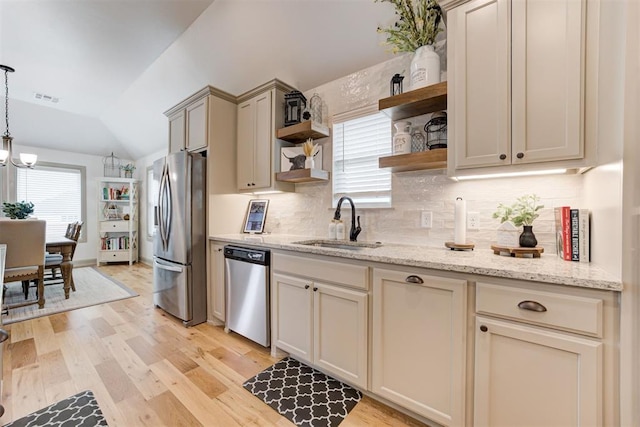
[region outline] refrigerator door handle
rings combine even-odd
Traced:
[[[159,226],[160,236],[162,240],[163,250],[167,252],[168,246],[168,236],[169,232],[168,227],[168,223],[171,218],[170,209],[171,211],[170,193],[168,187],[168,182],[169,182],[167,166],[165,165],[163,169],[162,177],[160,185],[159,200],[160,211]]]
[[[160,263],[156,260],[154,260],[154,266],[160,269],[169,271],[181,273],[183,271],[182,267],[176,267],[163,264]]]

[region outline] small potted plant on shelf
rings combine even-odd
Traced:
[[[125,174],[125,178],[132,178],[133,171],[136,169],[135,165],[134,165],[131,163],[128,164],[121,167]]]
[[[518,242],[521,247],[536,247],[537,240],[532,230],[533,223],[539,216],[539,210],[545,207],[539,203],[541,199],[534,194],[521,196],[510,206],[499,204],[497,211],[493,213],[493,218],[499,218],[503,226],[499,229],[498,244],[511,240],[500,235],[501,232],[512,232],[515,227],[523,226],[523,231],[520,235]],[[512,223],[513,227],[509,226],[508,222]],[[507,243],[506,246],[512,246]]]
[[[2,210],[5,215],[12,219],[25,219],[34,212],[34,204],[30,202],[21,201],[21,202],[10,203],[6,202],[3,203],[3,208]]]

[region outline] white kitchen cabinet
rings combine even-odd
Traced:
[[[209,282],[208,293],[209,297],[208,312],[208,319],[212,321],[216,320],[225,322],[225,265],[223,248],[224,244],[210,243],[209,254]]]
[[[447,426],[465,425],[465,368],[466,336],[466,307],[467,281],[428,275],[424,271],[412,269],[394,270],[375,268],[373,273],[372,378],[372,387],[371,391],[420,415]]]
[[[295,89],[276,79],[238,97],[237,150],[237,184],[239,192],[270,191],[295,191],[295,185],[291,183],[275,181],[275,173],[280,171],[280,150],[284,143],[276,138],[276,129],[282,128],[284,120],[284,94]]]
[[[207,86],[179,103],[164,113],[168,117],[169,129],[169,152],[184,150],[195,152],[206,150],[209,146],[213,135],[218,131],[217,127],[226,127],[218,121],[218,103],[215,99],[221,100],[235,104],[237,99],[232,95],[211,86]],[[226,115],[226,111],[222,111],[222,115]]]
[[[138,229],[139,181],[126,178],[105,178],[98,179],[98,230],[99,236],[98,265],[109,262],[127,262],[131,265],[138,260]]]
[[[475,358],[474,379],[474,426],[594,426],[619,424],[615,407],[617,383],[615,379],[617,357],[615,347],[611,345],[616,333],[614,303],[610,295],[593,290],[532,287],[512,281],[504,285],[480,282],[476,286]]]
[[[592,103],[591,90],[586,83],[588,68],[585,53],[597,55],[597,48],[587,33],[588,23],[597,19],[598,0],[579,1],[563,0],[538,1],[534,0],[473,0],[468,2],[444,1],[443,8],[459,5],[447,11],[448,102],[450,122],[449,131],[449,173],[455,175],[466,169],[559,162],[566,166],[585,166],[591,159],[594,144],[584,144],[587,137],[587,103]]]
[[[321,261],[306,258],[275,254],[273,258],[275,271],[272,276],[272,333],[274,345],[304,361],[308,362],[329,374],[364,389],[368,386],[368,357],[368,295],[366,290],[352,289],[341,285],[343,278],[337,283],[327,283],[339,270],[352,269],[355,275],[360,276],[368,267],[330,262],[337,267],[332,273],[324,274],[322,279],[308,275],[297,275],[307,266]],[[297,264],[295,268],[286,269],[290,262]]]

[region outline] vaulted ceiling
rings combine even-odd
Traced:
[[[9,75],[10,129],[16,144],[106,156],[112,151],[120,157],[134,159],[167,148],[167,122],[162,112],[208,84],[238,95],[277,76],[304,91],[392,57],[381,44],[383,37],[376,33],[376,27],[393,23],[394,15],[391,5],[368,0],[0,0],[0,63],[14,67],[17,71]]]

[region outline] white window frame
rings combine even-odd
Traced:
[[[23,200],[30,201],[27,192],[27,197],[22,197],[18,195],[19,178],[18,175],[19,172],[26,172],[27,180],[31,172],[47,170],[70,170],[77,171],[80,176],[79,182],[80,184],[80,218],[69,218],[68,222],[83,221],[85,225],[83,227],[78,242],[87,242],[87,236],[86,229],[87,219],[86,206],[87,202],[86,193],[86,167],[78,165],[54,163],[48,162],[37,162],[36,170],[22,169],[15,168],[14,179],[14,193],[16,196],[16,200],[21,201]],[[38,203],[34,201],[35,207],[34,215],[40,219],[46,219],[38,215]],[[54,234],[59,237],[64,236],[66,229],[60,229]]]
[[[387,208],[392,206],[392,177],[390,169],[378,168],[378,157],[392,154],[392,120],[383,113],[378,111],[377,105],[371,105],[366,107],[333,116],[333,130],[332,135],[333,151],[332,206],[335,207],[340,197],[345,196],[352,198],[357,208]],[[350,125],[352,130],[346,129],[355,139],[350,150],[345,150],[344,129]],[[363,120],[372,119],[370,128],[362,130]],[[364,142],[367,150],[359,150],[357,145]],[[345,152],[351,152],[351,158],[345,158]],[[363,130],[370,134],[366,136],[362,135]]]

